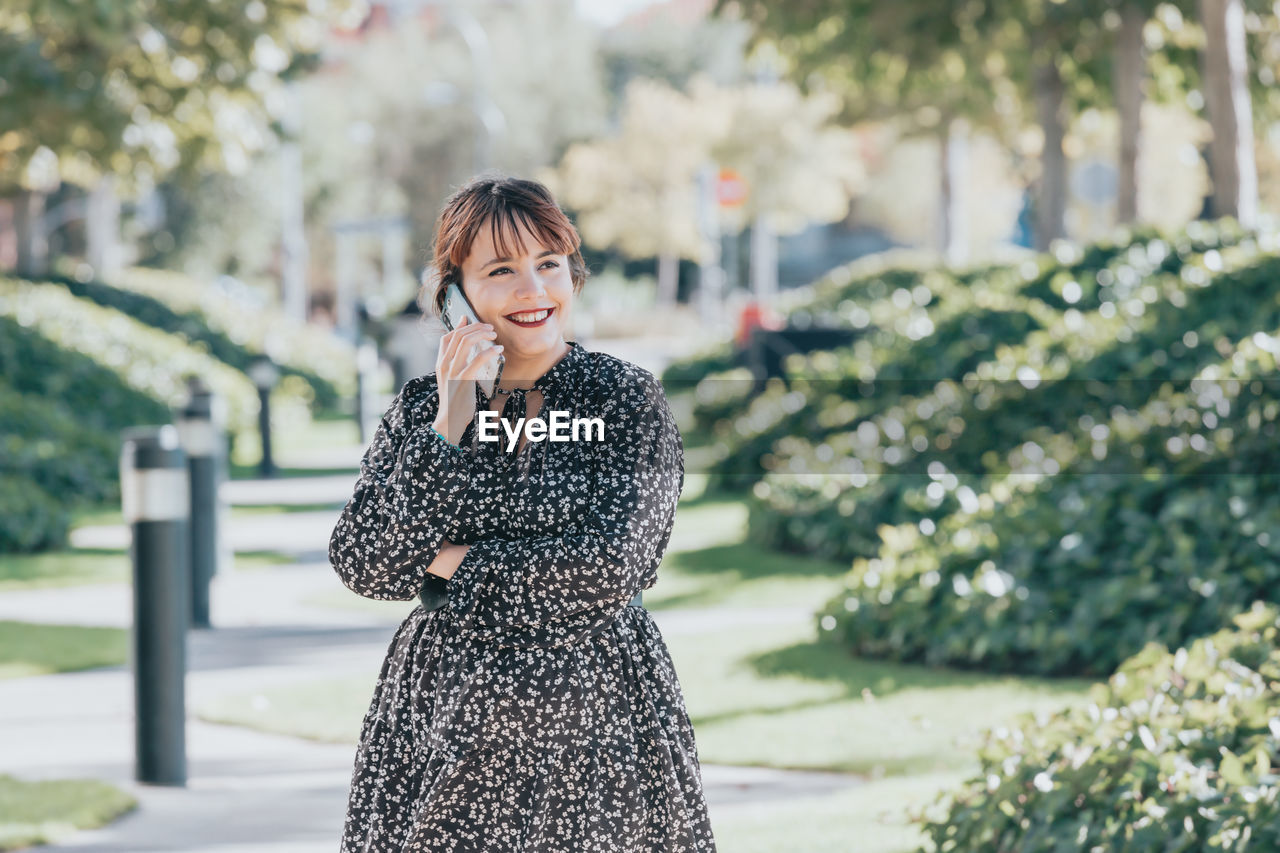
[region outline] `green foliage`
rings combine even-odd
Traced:
[[[38,551],[65,543],[68,530],[69,518],[68,512],[58,499],[41,489],[38,483],[25,477],[5,475],[0,481],[0,553]]]
[[[12,317],[0,312],[0,461],[0,552],[40,550],[65,543],[71,508],[81,502],[118,499],[118,432],[125,427],[142,423],[161,423],[169,420],[168,408],[148,395],[130,387],[118,372],[83,354],[60,347]]]
[[[46,280],[65,286],[74,296],[120,311],[149,326],[180,337],[189,343],[204,349],[221,362],[244,372],[262,352],[245,343],[233,341],[226,330],[216,330],[210,326],[206,313],[199,308],[192,307],[179,311],[157,298],[144,293],[95,281],[84,282],[67,276],[48,276]],[[281,366],[281,374],[298,376],[311,387],[316,411],[335,411],[338,407],[338,393],[333,384],[305,367],[286,364]],[[252,315],[249,308],[241,308],[241,317]]]
[[[125,314],[76,298],[59,285],[39,283],[0,277],[0,315],[13,317],[62,347],[81,352],[114,369],[127,384],[173,407],[186,401],[185,375],[198,375],[226,404],[228,428],[235,432],[256,429],[258,402],[256,389],[244,374],[211,357],[205,348],[188,344],[181,339],[146,325]],[[282,417],[307,419],[308,387],[296,377],[284,377],[272,399],[280,407]],[[45,392],[58,398],[59,388],[46,385]],[[63,377],[50,377],[46,382],[65,386]]]
[[[75,297],[65,285],[0,278],[0,465],[0,553],[44,550],[66,543],[70,511],[80,505],[119,501],[118,466],[121,430],[129,426],[171,423],[173,409],[186,401],[185,374],[199,375],[227,404],[229,428],[233,431],[256,430],[257,392],[244,374],[209,355],[205,341],[188,342],[181,334],[169,334],[117,310]],[[310,388],[297,374],[285,378],[272,396],[281,420],[306,420]],[[170,323],[174,318],[158,304],[126,293],[117,302],[156,322]],[[93,295],[111,303],[109,290],[100,285]],[[188,315],[183,323],[198,325],[198,315]]]
[[[108,431],[142,423],[162,422],[168,415],[168,408],[145,392],[131,387],[117,369],[86,354],[59,346],[31,326],[32,318],[25,315],[16,317],[0,309],[0,373],[6,386],[40,402],[5,407],[10,417],[17,417],[24,405],[32,405],[31,424],[38,424],[47,414],[83,431]],[[34,428],[20,425],[6,427],[22,435]],[[62,418],[54,417],[54,407],[66,407]]]
[[[733,344],[726,342],[669,364],[662,373],[662,382],[682,386],[694,383],[710,374],[728,370],[736,365],[737,359]]]
[[[1273,374],[1280,307],[1272,287],[1280,262],[1249,241],[1165,273],[1130,274],[1127,294],[1107,286],[1103,302],[1125,307],[1110,317],[1081,315],[1070,338],[1049,327],[974,372],[986,380],[963,395],[964,384],[937,383],[944,392],[887,410],[872,437],[862,426],[810,447],[799,439],[780,467],[827,474],[771,474],[756,487],[755,533],[770,544],[855,558],[849,589],[825,609],[826,625],[858,652],[902,660],[1048,674],[1106,673],[1149,640],[1179,643],[1216,629],[1248,602],[1268,595],[1280,577],[1271,542],[1280,542],[1280,501],[1273,500],[1274,436],[1280,404],[1265,377]],[[1045,382],[991,381],[1033,364]]]
[[[355,350],[349,343],[326,329],[292,320],[275,308],[265,305],[247,307],[243,299],[218,287],[172,271],[141,268],[132,268],[121,273],[112,285],[122,290],[158,301],[180,316],[197,315],[213,333],[225,336],[235,345],[255,354],[268,354],[287,376],[305,377],[317,389],[316,406],[327,405],[328,395],[324,382],[342,399],[355,395]],[[222,359],[238,367],[238,362]]]
[[[1228,627],[1173,653],[1153,643],[1125,662],[1108,683],[1094,687],[1091,704],[1051,714],[1025,715],[1015,725],[992,730],[980,752],[982,771],[957,792],[936,804],[922,823],[939,851],[998,850],[1125,850],[1133,853],[1280,850],[1280,776],[1275,771],[1280,741],[1280,609],[1257,602]]]
[[[68,505],[118,500],[117,464],[118,438],[113,432],[86,428],[65,403],[51,401],[31,393],[22,394],[0,383],[0,506],[0,552],[38,550],[65,540]]]
[[[58,843],[77,830],[98,827],[137,807],[137,801],[127,793],[99,780],[81,779],[25,781],[9,775],[0,775],[0,850],[19,850],[38,844]]]
[[[0,183],[17,185],[30,164],[47,152],[73,180],[88,185],[97,174],[114,173],[130,179],[205,164],[236,167],[251,149],[264,147],[270,121],[263,98],[294,59],[315,48],[321,25],[311,17],[307,0],[257,0],[249,5],[199,2],[135,3],[84,3],[77,0],[14,0],[0,12],[0,79],[6,82],[0,104],[0,126],[8,129],[0,143]],[[233,123],[240,132],[225,132]]]
[[[911,259],[883,264],[859,262],[834,270],[814,286],[812,299],[792,310],[791,325],[819,322],[851,328],[859,335],[851,347],[790,358],[784,379],[752,398],[750,383],[713,375],[698,388],[697,427],[714,435],[720,452],[711,469],[727,487],[748,488],[773,465],[796,453],[795,435],[818,447],[828,435],[846,432],[869,420],[875,422],[895,407],[910,409],[923,403],[949,416],[934,415],[930,422],[937,431],[950,431],[952,408],[939,408],[930,401],[940,380],[991,379],[990,373],[1032,366],[1080,342],[1070,317],[1086,311],[1096,325],[1102,301],[1129,290],[1139,271],[1174,275],[1188,259],[1238,242],[1244,234],[1231,224],[1210,228],[1197,223],[1178,236],[1161,235],[1149,229],[1088,247],[1078,255],[1044,256],[1014,264],[951,272]],[[1118,327],[1112,322],[1098,326],[1100,347]],[[1042,350],[1027,347],[1031,340],[1042,342]],[[912,454],[918,471],[925,465]]]

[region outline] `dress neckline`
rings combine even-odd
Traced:
[[[498,395],[495,389],[495,396],[505,396],[509,397],[518,394],[526,394],[531,390],[545,391],[551,388],[562,387],[585,357],[585,349],[578,341],[566,341],[569,347],[565,354],[528,388],[516,388],[502,395]]]

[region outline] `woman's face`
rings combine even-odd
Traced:
[[[573,286],[567,257],[541,244],[534,235],[520,226],[514,246],[509,246],[516,255],[512,257],[502,257],[492,239],[490,224],[486,222],[480,229],[462,266],[463,288],[480,319],[494,327],[498,344],[502,344],[506,358],[537,360],[549,350],[562,346],[569,311],[572,306]]]

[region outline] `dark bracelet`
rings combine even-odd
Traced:
[[[424,580],[423,586],[419,593],[419,597],[424,611],[432,611],[448,604],[448,580],[440,576],[428,572]]]
[[[463,450],[460,446],[452,443],[431,424],[429,426],[431,431],[449,446],[458,450]]]

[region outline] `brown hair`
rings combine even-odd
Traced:
[[[436,223],[433,251],[433,270],[424,283],[423,297],[431,291],[430,306],[437,317],[442,314],[446,290],[451,283],[462,284],[462,265],[469,253],[480,228],[487,222],[495,245],[503,255],[511,255],[509,238],[514,242],[520,224],[552,251],[567,255],[574,292],[580,293],[589,274],[580,250],[581,241],[577,230],[542,183],[511,177],[487,175],[475,178],[452,194],[446,202]],[[429,304],[420,303],[425,310]]]

